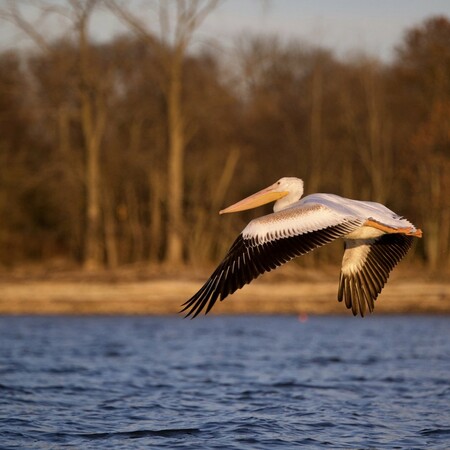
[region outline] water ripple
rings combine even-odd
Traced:
[[[242,450],[308,448],[447,449],[450,435],[449,421],[450,326],[448,317],[376,317],[362,320],[332,317],[311,318],[304,324],[291,317],[214,317],[196,321],[186,321],[173,317],[134,318],[0,317],[0,448],[117,449],[141,448],[226,449]]]

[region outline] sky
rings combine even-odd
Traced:
[[[433,15],[445,15],[450,18],[450,0],[277,0],[257,2],[250,0],[229,0],[214,17],[210,18],[204,26],[230,33],[234,33],[244,30],[273,33],[287,37],[297,37],[332,49],[343,56],[349,53],[363,51],[385,59],[392,58],[393,48],[401,41],[404,31]]]
[[[279,35],[283,39],[299,38],[308,42],[329,48],[338,55],[344,57],[353,53],[364,52],[388,61],[393,55],[393,49],[401,40],[405,30],[434,15],[444,15],[450,18],[450,0],[225,0],[219,8],[209,16],[197,34],[202,39],[212,38],[227,45],[235,36],[247,32]],[[100,41],[108,39],[125,30],[116,18],[103,12],[95,15],[91,28],[93,37]],[[0,47],[4,48],[15,45],[26,45],[26,42],[20,42],[19,36],[11,26],[0,22]],[[57,32],[58,25],[45,26],[48,33]],[[138,7],[151,0],[129,0]],[[65,0],[52,0],[63,4]]]

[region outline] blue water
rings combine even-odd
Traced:
[[[191,321],[176,317],[0,317],[0,448],[107,449],[159,448],[220,449],[272,449],[307,448],[450,449],[450,317],[389,317],[375,315],[364,319],[350,317],[310,317],[306,322],[294,317],[207,317]]]

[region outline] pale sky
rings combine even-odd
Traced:
[[[199,40],[213,38],[226,46],[236,35],[247,32],[276,34],[284,39],[299,38],[331,49],[341,56],[361,51],[386,59],[391,58],[393,47],[399,43],[405,30],[434,15],[444,15],[450,18],[450,0],[226,0],[220,8],[210,15],[202,27],[198,36]],[[116,19],[105,13],[97,13],[91,25],[92,34],[96,39],[105,40],[125,29]],[[18,41],[19,35],[8,25],[0,23],[0,47],[5,48],[18,44],[27,45]],[[149,0],[130,0],[138,7]],[[49,33],[57,29],[59,25],[46,26]],[[64,0],[53,0],[60,3]]]
[[[218,13],[204,25],[226,33],[234,33],[244,30],[271,32],[287,37],[299,37],[308,41],[331,48],[341,55],[362,50],[385,59],[391,56],[393,47],[399,43],[406,29],[419,23],[432,15],[446,15],[450,20],[450,0],[276,0],[257,2],[250,0],[228,0]]]

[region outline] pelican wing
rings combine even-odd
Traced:
[[[368,239],[346,239],[339,284],[338,301],[344,301],[347,308],[352,309],[353,315],[364,315],[367,307],[371,313],[374,308],[374,302],[387,281],[390,272],[406,254],[411,246],[413,237],[402,234],[384,234],[376,238]]]
[[[343,215],[324,205],[318,204],[303,204],[297,203],[296,206],[251,221],[235,241],[221,263],[200,290],[184,304],[182,311],[188,310],[186,316],[196,317],[207,305],[205,315],[209,312],[218,298],[222,300],[265,272],[272,270],[296,257],[307,253],[338,238],[342,237],[360,227],[363,222],[361,218]]]

